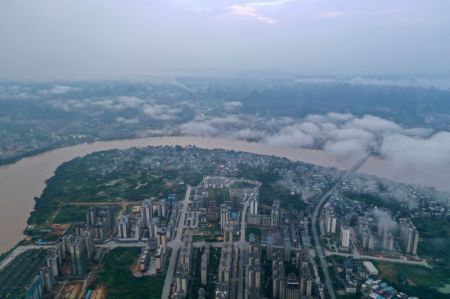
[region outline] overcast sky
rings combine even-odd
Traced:
[[[224,71],[257,70],[293,71],[305,74],[411,74],[450,75],[450,0],[268,0],[242,1],[169,0],[0,0],[0,79],[41,79],[92,76],[122,76],[150,74],[163,70],[220,70]]]

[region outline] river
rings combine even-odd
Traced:
[[[30,213],[34,207],[33,198],[40,195],[45,187],[45,181],[53,175],[57,167],[62,163],[93,152],[114,149],[125,149],[133,147],[138,147],[164,145],[195,145],[199,147],[208,149],[217,148],[250,152],[260,154],[273,155],[324,166],[335,166],[341,169],[346,169],[351,166],[352,162],[342,162],[320,150],[283,148],[272,147],[265,144],[234,140],[213,138],[191,137],[148,137],[150,138],[131,139],[115,141],[103,141],[87,144],[83,144],[52,150],[36,156],[25,158],[13,164],[0,167],[0,253],[5,252],[23,238],[23,231]],[[383,176],[392,179],[402,179],[402,177],[392,177],[393,172],[389,168],[387,161],[371,158],[362,171]]]

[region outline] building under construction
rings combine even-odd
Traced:
[[[33,249],[25,252],[16,257],[13,261],[0,272],[0,298],[16,298],[14,299],[42,298],[45,293],[52,292],[48,288],[52,286],[53,274],[45,275],[52,269],[47,267],[47,261],[49,254],[46,249]]]

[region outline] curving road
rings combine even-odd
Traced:
[[[178,220],[178,226],[177,224],[176,234],[174,239],[167,244],[172,249],[171,252],[170,260],[166,274],[166,276],[162,294],[161,299],[165,299],[169,298],[173,281],[175,269],[176,264],[179,250],[183,244],[181,240],[183,230],[185,225],[185,221],[186,215],[190,201],[190,196],[192,188],[188,184],[187,189],[183,203],[181,214]]]
[[[356,163],[352,168],[345,172],[332,187],[329,191],[322,196],[319,201],[314,210],[312,220],[312,230],[315,246],[316,255],[319,257],[320,263],[322,270],[324,276],[325,284],[328,294],[331,299],[336,299],[336,295],[331,281],[327,263],[325,257],[324,252],[320,243],[319,239],[319,235],[317,231],[317,226],[318,220],[322,206],[326,203],[330,195],[332,195],[341,182],[351,173],[356,172],[359,168],[363,166],[365,162],[369,159],[371,155],[369,155],[364,158]]]
[[[238,278],[239,276],[238,285],[238,289],[237,298],[242,299],[244,292],[244,285],[245,275],[244,271],[245,257],[247,249],[247,243],[245,239],[246,225],[246,220],[247,212],[249,205],[250,201],[248,196],[245,201],[244,206],[242,210],[240,234],[240,240],[236,245],[239,249],[239,271]]]

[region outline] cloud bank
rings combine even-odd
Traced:
[[[318,78],[310,77],[304,77],[295,79],[294,82],[302,84],[348,84],[354,86],[368,86],[391,87],[409,87],[430,88],[434,88],[444,90],[450,90],[450,77],[424,77],[410,78],[388,79],[373,78],[369,77],[358,76],[356,77],[343,79],[333,78],[326,78],[322,77]]]
[[[266,119],[261,117],[236,114],[212,117],[203,117],[184,124],[180,128],[183,134],[198,136],[222,137],[259,142],[276,147],[296,149],[296,148],[319,149],[338,160],[353,163],[369,155],[380,156],[393,172],[398,172],[391,177],[411,177],[408,181],[420,184],[429,184],[449,189],[450,173],[450,132],[436,132],[427,128],[404,128],[392,121],[371,115],[366,115],[359,117],[351,114],[329,113],[325,115],[310,115],[298,121],[288,117]]]
[[[134,124],[139,122],[139,116],[156,120],[163,121],[177,120],[183,111],[181,107],[184,103],[177,103],[170,105],[158,103],[150,99],[144,99],[133,96],[120,96],[113,98],[89,99],[52,100],[48,102],[55,108],[61,109],[67,112],[78,111],[82,111],[86,109],[102,111],[106,111],[119,113],[128,111],[137,116],[130,119],[127,119],[121,116],[117,117],[115,121],[125,124]]]

